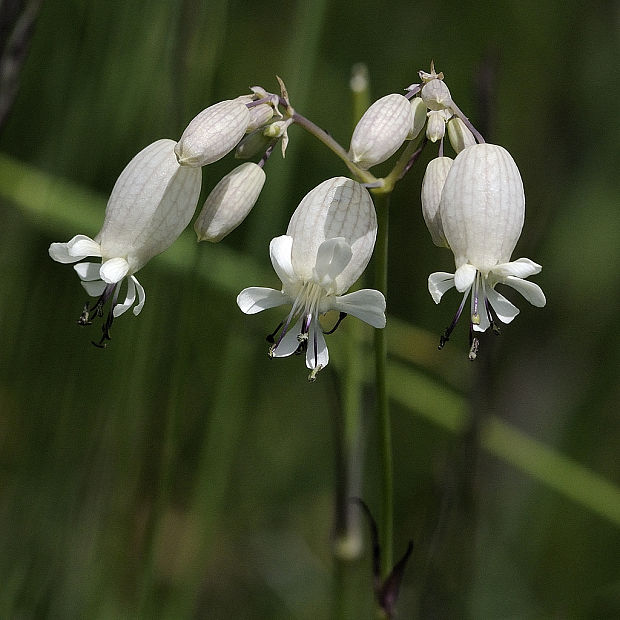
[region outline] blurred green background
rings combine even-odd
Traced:
[[[112,343],[104,352],[90,345],[100,329],[75,326],[86,297],[73,270],[48,259],[49,243],[97,233],[114,179],[135,153],[159,137],[177,138],[194,115],[212,102],[237,96],[256,83],[274,92],[276,73],[285,79],[293,105],[347,146],[353,120],[348,81],[353,63],[367,63],[373,98],[406,88],[434,58],[456,101],[488,139],[509,148],[521,170],[527,195],[526,225],[514,257],[526,256],[544,265],[537,281],[549,298],[542,310],[512,296],[522,313],[499,337],[485,337],[478,361],[468,362],[465,322],[441,353],[435,344],[459,303],[454,291],[436,307],[425,289],[428,273],[453,268],[452,255],[432,245],[420,213],[419,188],[431,147],[394,193],[391,217],[388,328],[395,467],[395,554],[414,541],[398,607],[401,618],[620,618],[620,434],[617,325],[620,218],[618,214],[619,123],[617,119],[620,10],[618,2],[521,1],[304,2],[48,0],[42,3],[12,106],[0,130],[0,618],[373,618],[368,526],[353,518],[353,540],[365,540],[360,557],[346,562],[332,557],[336,492],[343,377],[359,376],[361,436],[354,469],[362,481],[352,487],[381,519],[369,328],[348,323],[329,339],[332,362],[313,385],[300,358],[269,361],[264,338],[281,318],[277,310],[247,318],[236,308],[235,295],[247,285],[277,286],[266,251],[271,237],[281,234],[301,196],[325,178],[347,173],[340,161],[294,126],[286,159],[276,152],[268,163],[266,188],[246,222],[219,245],[196,244],[192,230],[139,273],[149,298],[139,319],[129,313],[114,323]],[[204,194],[233,164],[229,157],[204,169]],[[0,1],[0,16],[21,4]]]

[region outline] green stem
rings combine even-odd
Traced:
[[[379,532],[381,547],[381,567],[383,579],[388,576],[393,564],[393,471],[391,423],[388,398],[386,374],[387,364],[387,342],[385,329],[375,329],[374,334],[375,364],[377,400],[377,414],[380,443],[380,460],[382,491],[382,525]],[[378,231],[375,249],[375,288],[387,296],[389,203],[390,195],[381,193],[375,196],[378,222]]]
[[[352,173],[362,182],[371,184],[380,183],[380,180],[371,173],[360,168],[350,160],[348,153],[334,138],[310,120],[296,112],[294,112],[292,116],[294,122],[305,129],[306,131],[314,136],[326,146],[344,162]]]

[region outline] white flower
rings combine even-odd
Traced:
[[[175,151],[179,164],[190,167],[200,167],[217,161],[233,150],[244,135],[251,120],[251,115],[243,98],[232,100],[226,100],[213,105],[200,112],[190,123],[184,131],[179,141],[175,147]]]
[[[412,112],[412,121],[413,123],[408,134],[407,139],[410,140],[415,139],[420,133],[427,121],[427,107],[423,100],[419,97],[414,97],[410,100]]]
[[[473,332],[484,332],[491,326],[496,332],[495,317],[506,324],[512,321],[520,311],[509,300],[495,290],[496,284],[505,284],[517,290],[533,305],[543,307],[547,301],[539,286],[524,279],[541,271],[541,266],[526,258],[509,261],[522,229],[525,209],[525,200],[521,178],[517,166],[508,152],[500,146],[488,144],[478,144],[464,149],[455,159],[449,171],[443,188],[439,210],[445,237],[454,254],[456,273],[437,272],[428,276],[429,291],[435,302],[439,303],[444,293],[453,287],[465,295],[453,321],[440,340],[440,348],[447,342],[471,291],[470,334],[471,343],[470,360],[475,358],[479,340],[473,336]]]
[[[259,287],[245,288],[236,299],[241,310],[247,314],[253,314],[266,309],[286,304],[293,304],[287,317],[270,338],[272,357],[282,357],[305,351],[307,367],[312,370],[309,379],[314,380],[318,371],[327,365],[329,358],[319,316],[333,309],[341,313],[337,326],[344,315],[351,314],[378,328],[385,327],[385,298],[379,291],[366,289],[343,295],[360,276],[367,264],[373,251],[377,227],[374,206],[368,192],[361,184],[343,177],[337,177],[323,182],[304,197],[291,218],[286,234],[271,240],[270,255],[273,266],[282,283],[282,290]]]
[[[194,223],[194,227],[199,241],[207,240],[216,243],[242,223],[256,202],[264,184],[266,176],[263,168],[253,162],[244,162],[222,178],[210,193],[205,202],[200,214]]]
[[[201,184],[201,170],[196,168],[180,167],[175,156],[173,140],[161,139],[146,147],[131,160],[117,180],[107,204],[103,226],[94,239],[79,234],[66,243],[51,243],[49,250],[50,257],[61,263],[75,263],[89,256],[101,257],[101,263],[84,262],[74,266],[88,294],[99,299],[92,308],[85,307],[79,323],[90,324],[90,314],[102,315],[104,304],[112,297],[112,306],[100,344],[109,337],[108,331],[113,318],[119,316],[135,304],[137,292],[138,304],[132,309],[135,315],[139,314],[145,302],[145,291],[134,275],[151,258],[167,249],[178,237],[191,219],[199,196]],[[122,282],[127,277],[127,292],[123,304],[116,304]]]
[[[442,79],[435,78],[430,80],[422,87],[420,95],[429,110],[437,111],[439,110],[450,109],[452,102],[451,94],[447,86]]]
[[[349,151],[352,161],[363,169],[367,169],[386,160],[396,152],[407,138],[413,127],[414,120],[411,104],[407,98],[399,94],[391,94],[381,98],[373,103],[364,114],[355,127],[352,137]]]

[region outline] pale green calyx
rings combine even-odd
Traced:
[[[183,133],[175,148],[175,153],[180,165],[191,167],[200,167],[217,161],[233,150],[245,133],[251,118],[244,96],[238,99],[223,101],[213,105],[200,112],[190,123]]]
[[[199,242],[206,240],[213,242],[219,241],[241,224],[256,202],[264,184],[266,176],[263,169],[255,163],[247,162],[237,167],[221,179],[208,196],[200,213],[194,224],[194,228]]]
[[[381,98],[372,104],[364,114],[356,126],[352,136],[349,152],[352,161],[362,169],[367,169],[386,160],[396,152],[407,138],[413,126],[413,114],[410,102],[407,98],[399,94],[391,94]]]

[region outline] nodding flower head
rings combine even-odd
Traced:
[[[86,304],[78,322],[81,326],[91,324],[91,316],[103,316],[103,306],[111,299],[111,307],[103,328],[103,335],[97,346],[105,346],[105,341],[110,339],[109,331],[114,317],[118,317],[132,307],[135,315],[139,314],[145,302],[145,292],[134,274],[154,256],[164,251],[175,241],[191,219],[199,196],[201,184],[201,172],[199,168],[180,167],[175,156],[173,140],[161,139],[146,147],[131,160],[117,180],[107,204],[103,226],[94,239],[79,234],[66,243],[51,243],[49,250],[50,257],[61,263],[78,263],[74,267],[87,293],[99,300],[93,305]],[[127,278],[126,298],[123,303],[117,303],[122,283]],[[101,263],[79,262],[90,256],[101,258]],[[138,304],[134,306],[137,294]]]
[[[447,243],[454,253],[456,273],[439,272],[431,274],[428,281],[429,291],[435,302],[439,303],[444,293],[453,287],[464,295],[456,316],[441,338],[439,349],[447,342],[465,305],[467,299],[471,292],[470,333],[470,359],[475,359],[479,343],[474,332],[485,332],[490,326],[498,334],[496,319],[507,324],[520,312],[508,299],[495,290],[496,284],[505,284],[517,290],[533,305],[543,307],[547,301],[539,286],[524,279],[541,271],[541,266],[526,258],[511,261],[511,256],[524,224],[525,198],[521,178],[514,160],[504,148],[490,144],[477,144],[466,148],[459,153],[450,167],[441,194],[439,209],[442,230]]]
[[[273,267],[282,283],[282,290],[260,287],[245,288],[236,298],[241,311],[251,315],[266,309],[290,303],[292,307],[285,319],[269,337],[271,357],[284,357],[294,353],[305,354],[307,367],[311,370],[309,379],[314,380],[318,372],[327,365],[329,357],[319,316],[333,309],[341,315],[331,333],[348,313],[375,327],[385,327],[385,299],[380,291],[365,289],[343,294],[359,277],[368,263],[374,247],[377,227],[374,206],[366,188],[349,178],[337,177],[323,182],[304,197],[291,218],[286,235],[274,238],[270,244],[270,254]]]

